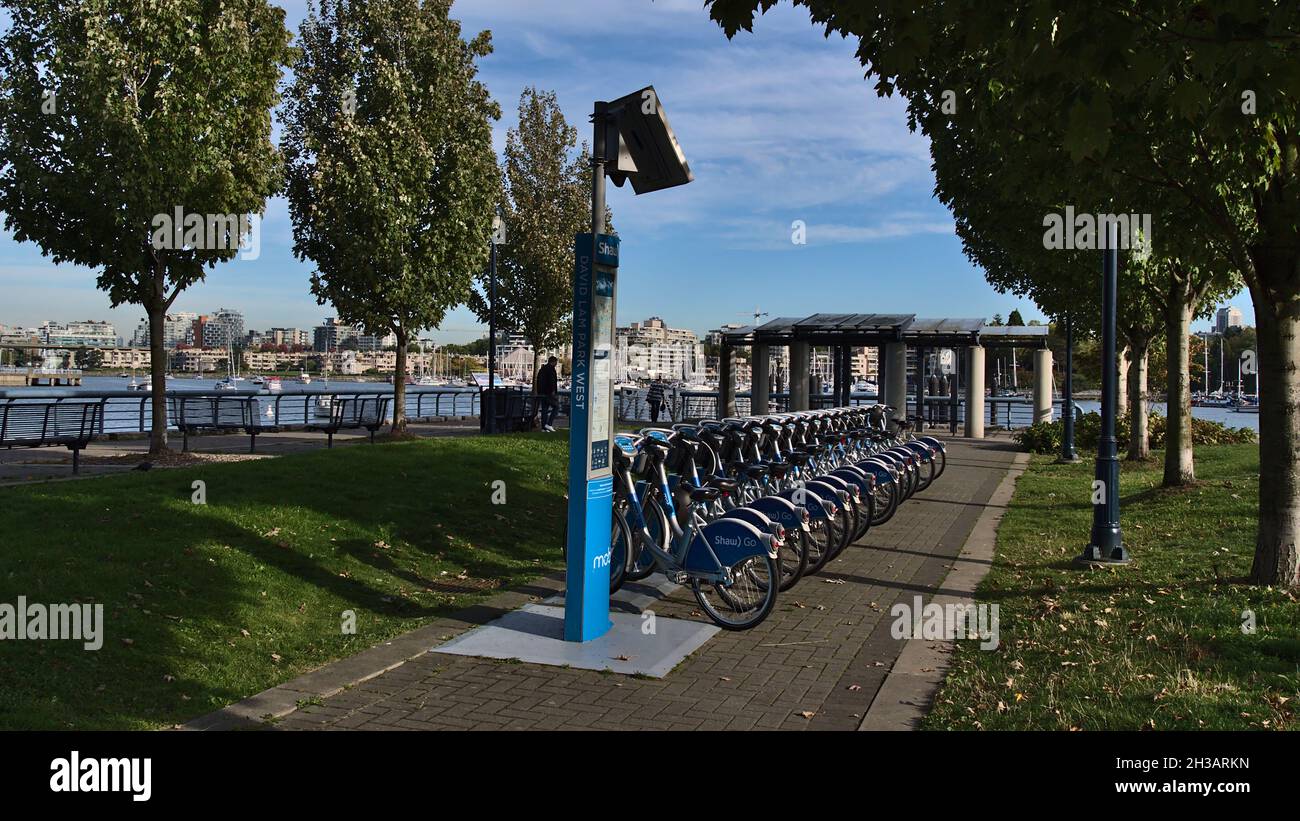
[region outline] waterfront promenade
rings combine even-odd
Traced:
[[[949,440],[948,468],[940,481],[902,506],[893,520],[874,529],[824,570],[781,597],[772,616],[752,631],[719,633],[664,678],[658,679],[427,652],[431,647],[526,604],[555,596],[564,586],[558,574],[497,595],[480,604],[189,723],[188,729],[234,729],[239,728],[409,730],[460,729],[859,729],[870,712],[877,726],[913,727],[942,676],[937,664],[903,670],[882,689],[908,643],[891,636],[893,604],[965,592],[947,585],[988,566],[990,559],[963,553],[979,523],[1001,510],[994,492],[1008,493],[1007,473],[1023,459],[1004,438],[983,441]],[[679,588],[644,606],[659,616],[698,620],[702,618],[688,589]]]

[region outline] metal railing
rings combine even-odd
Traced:
[[[392,385],[369,387],[304,389],[292,392],[274,392],[263,390],[170,390],[165,393],[169,400],[169,428],[174,428],[174,397],[255,397],[260,421],[267,426],[291,427],[305,425],[328,416],[328,400],[345,397],[392,396]],[[147,433],[151,427],[151,391],[25,388],[0,391],[0,403],[65,402],[104,399],[104,411],[100,421],[100,434]],[[482,392],[472,388],[406,386],[405,409],[409,420],[421,420],[478,417]],[[718,392],[668,390],[658,421],[675,422],[718,416]],[[990,397],[985,397],[987,426],[1014,429],[1033,424],[1033,400],[1025,397]],[[927,427],[942,427],[965,422],[965,400],[928,396],[923,409]],[[614,391],[616,417],[623,422],[650,422],[650,410],[643,390],[625,388]],[[789,408],[789,393],[771,393],[768,408],[761,412],[786,412]],[[737,415],[753,414],[749,392],[736,394]],[[853,405],[869,405],[878,402],[876,394],[852,394]],[[811,407],[830,407],[831,395],[811,395]],[[560,416],[568,417],[570,393],[560,392]],[[1061,415],[1062,399],[1053,399],[1054,419]],[[907,414],[916,415],[915,397],[909,398]]]
[[[263,426],[296,427],[328,417],[329,402],[337,398],[392,396],[393,387],[380,385],[373,388],[326,388],[287,393],[258,390],[166,390],[169,430],[176,427],[175,399],[181,398],[234,397],[256,399],[259,420]],[[104,410],[99,425],[99,434],[144,434],[152,429],[152,391],[63,389],[0,390],[0,404],[84,402],[90,400],[103,400]],[[479,391],[472,389],[452,389],[441,387],[406,386],[405,409],[409,419],[418,420],[477,416],[479,412]]]

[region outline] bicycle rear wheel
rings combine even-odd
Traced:
[[[771,612],[775,604],[778,588],[778,562],[765,553],[744,559],[730,568],[731,583],[726,585],[703,582],[697,578],[692,580],[693,592],[703,611],[721,628],[736,631],[749,629],[761,623]]]

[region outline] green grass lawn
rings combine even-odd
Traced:
[[[0,728],[154,728],[199,716],[473,603],[497,588],[515,585],[561,566],[567,438],[537,434],[349,446],[261,461],[202,466],[0,489],[0,602],[93,602],[105,605],[104,646],[92,653],[73,641],[7,641],[0,645]],[[192,504],[193,481],[206,482],[207,505]],[[505,481],[506,505],[491,503],[495,480]],[[356,635],[341,631],[345,610],[356,612]]]
[[[1070,565],[1090,534],[1092,462],[1067,467],[1037,456],[1017,485],[1014,498],[999,527],[995,566],[977,593],[977,601],[1000,604],[1000,648],[982,652],[976,642],[960,642],[950,674],[924,726],[931,729],[1293,729],[1300,686],[1300,605],[1292,592],[1246,585],[1254,548],[1259,462],[1256,444],[1197,448],[1198,487],[1161,491],[1161,462],[1122,465],[1121,520],[1126,544],[1135,560],[1130,567],[1083,571]],[[1255,613],[1255,634],[1243,634],[1244,610]]]

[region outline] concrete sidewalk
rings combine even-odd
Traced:
[[[891,637],[889,610],[895,602],[946,594],[943,584],[980,516],[1015,461],[1014,447],[1007,440],[955,440],[949,442],[947,471],[934,486],[905,503],[890,523],[872,530],[820,573],[782,594],[772,615],[755,630],[719,633],[662,680],[427,652],[431,647],[528,602],[540,601],[563,588],[561,578],[542,579],[525,589],[506,592],[454,618],[439,619],[425,627],[189,723],[191,729],[273,726],[280,729],[802,729],[857,730],[906,642]],[[689,590],[681,588],[649,607],[659,616],[704,620]]]

